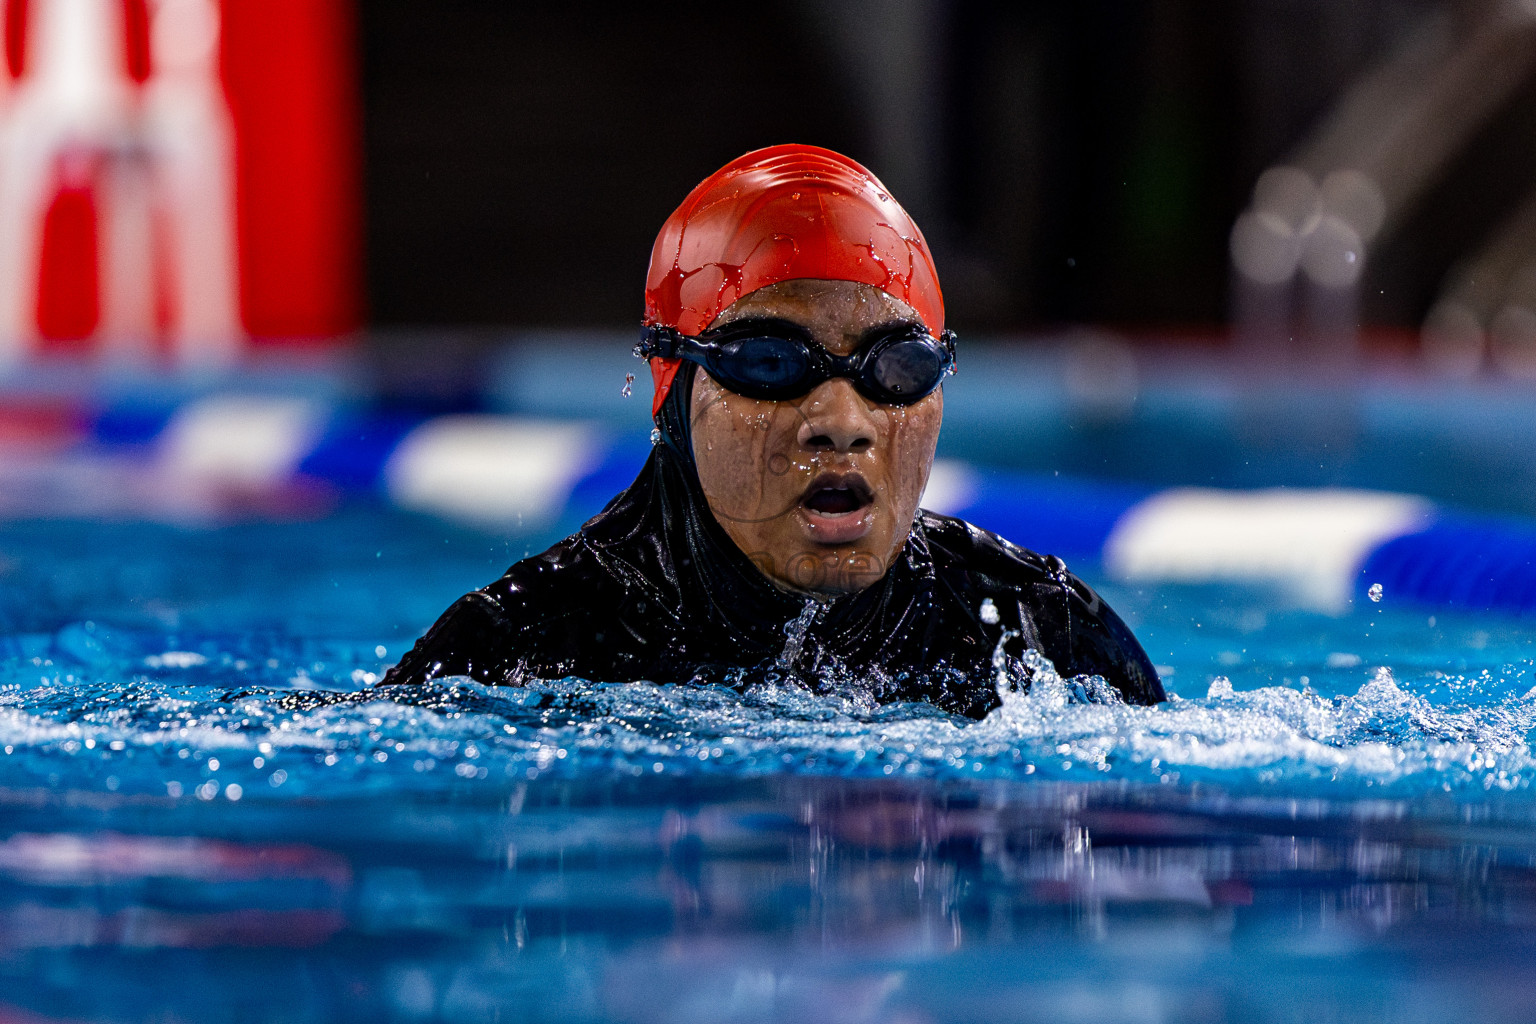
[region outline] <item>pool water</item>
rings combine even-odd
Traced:
[[[1175,699],[1157,709],[1084,702],[1070,682],[1048,679],[981,722],[958,721],[924,705],[873,706],[857,689],[822,697],[759,683],[739,691],[560,680],[525,689],[447,683],[415,692],[374,688],[380,675],[451,600],[552,538],[492,536],[360,502],[308,520],[187,527],[92,520],[17,521],[0,531],[0,1021],[1081,1021],[1086,1022],[1536,1020],[1535,680],[1528,622],[1364,601],[1338,617],[1289,607],[1276,594],[1232,588],[1102,588],[1142,639]]]

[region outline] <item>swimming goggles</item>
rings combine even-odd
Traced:
[[[931,394],[955,367],[955,334],[945,329],[937,339],[921,325],[907,322],[871,329],[854,352],[846,356],[833,356],[799,324],[777,319],[741,319],[692,337],[667,326],[646,325],[634,352],[642,358],[685,359],[704,367],[719,384],[744,397],[771,400],[796,399],[834,377],[848,378],[862,395],[878,404],[911,405]]]

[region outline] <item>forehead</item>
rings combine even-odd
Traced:
[[[797,279],[769,285],[740,298],[718,316],[711,326],[718,326],[747,317],[769,317],[791,321],[806,327],[819,342],[835,352],[850,345],[871,328],[901,321],[922,321],[912,306],[870,285],[857,282]]]

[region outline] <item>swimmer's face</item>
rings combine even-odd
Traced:
[[[703,491],[714,517],[738,547],[776,584],[800,592],[834,594],[861,590],[882,577],[906,542],[929,474],[942,418],[942,388],[910,406],[884,405],[866,399],[848,379],[833,378],[797,399],[780,401],[749,399],[726,389],[701,368],[696,375],[690,402],[693,450]],[[833,355],[849,355],[871,329],[922,320],[909,305],[871,286],[844,281],[790,280],[759,289],[730,305],[710,326],[717,327],[741,318],[775,318],[799,324]]]

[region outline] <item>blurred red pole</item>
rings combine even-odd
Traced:
[[[44,218],[39,266],[36,318],[45,349],[52,351],[75,351],[83,347],[80,343],[95,331],[99,321],[97,242],[97,216],[92,179],[85,175],[77,180],[64,180]]]
[[[328,341],[356,330],[361,324],[361,134],[355,11],[352,0],[222,0],[222,76],[234,122],[241,307],[246,330],[259,342]]]

